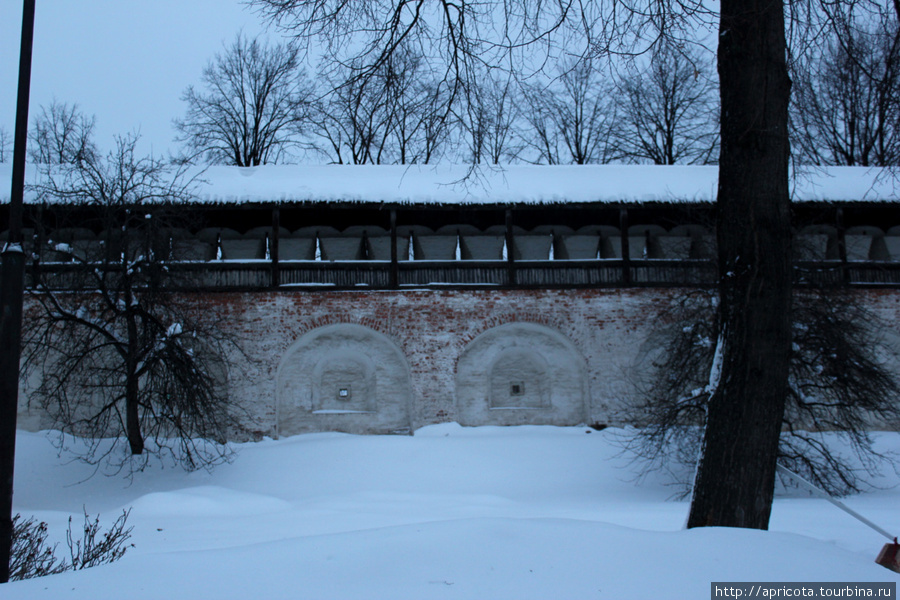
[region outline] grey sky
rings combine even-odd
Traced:
[[[185,111],[180,96],[186,85],[198,83],[204,64],[240,29],[251,35],[264,31],[260,19],[238,0],[36,0],[35,32],[30,117],[34,117],[40,105],[49,103],[54,97],[61,101],[76,102],[85,113],[97,118],[96,140],[102,148],[108,148],[114,134],[139,131],[143,139],[142,151],[163,154],[176,148],[171,121]],[[5,0],[0,11],[0,125],[13,135],[22,7],[22,0]]]

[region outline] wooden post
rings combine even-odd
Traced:
[[[628,229],[629,225],[628,212],[626,208],[621,208],[620,211],[619,225],[621,233],[622,267],[622,282],[625,286],[632,284],[632,277],[630,263],[630,249]]]
[[[23,9],[13,161],[9,216],[9,236],[2,253],[0,272],[0,390],[0,583],[8,583],[13,531],[12,520],[16,430],[24,285],[25,256],[22,231],[27,132],[35,6],[35,0],[24,0]]]
[[[399,259],[397,247],[398,236],[397,233],[397,212],[396,208],[390,208],[390,256],[391,258],[389,278],[389,287],[392,289],[399,289]]]
[[[270,241],[271,279],[271,283],[272,287],[279,287],[281,283],[280,278],[279,251],[280,227],[280,205],[276,204],[272,210],[272,234]]]
[[[511,208],[505,209],[505,225],[506,231],[505,235],[507,252],[507,282],[509,286],[517,286],[517,277],[514,253],[514,241],[512,225],[513,221]]]
[[[846,241],[846,229],[844,225],[844,217],[842,207],[837,207],[836,212],[837,244],[840,264],[841,280],[843,284],[848,284],[850,280],[850,274],[848,264]]]

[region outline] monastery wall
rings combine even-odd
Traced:
[[[233,399],[247,412],[244,421],[250,437],[291,435],[304,432],[402,433],[430,424],[452,421],[467,425],[557,424],[625,424],[625,408],[634,401],[667,325],[663,312],[683,289],[613,288],[609,289],[530,290],[277,291],[209,294],[186,297],[201,312],[218,315],[222,328],[236,339],[245,355],[234,354],[228,383]],[[900,341],[900,290],[858,290],[868,304],[892,326],[887,335]],[[30,406],[25,382],[20,399],[19,427],[36,430],[48,426],[38,407]]]

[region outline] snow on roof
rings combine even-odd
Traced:
[[[236,204],[252,202],[341,202],[415,204],[545,204],[610,202],[635,203],[702,203],[715,202],[718,170],[715,166],[589,165],[546,166],[518,165],[473,168],[465,165],[364,166],[348,165],[270,165],[248,168],[216,166],[189,174],[197,176],[197,202],[221,204]],[[868,202],[900,202],[900,178],[886,169],[852,167],[806,167],[792,179],[793,201]],[[10,164],[0,165],[0,198],[9,201]],[[26,179],[28,183],[36,182],[38,170],[32,169]]]
[[[218,167],[209,169],[203,177],[209,183],[201,188],[200,194],[210,200],[224,202],[238,202],[250,200],[379,202],[407,204],[540,204],[614,202],[684,202],[707,201],[715,197],[716,171],[714,167],[672,167],[669,172],[638,166],[525,166],[483,167],[476,170],[464,165],[416,166],[332,166],[262,167],[250,170]]]

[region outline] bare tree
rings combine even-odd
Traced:
[[[786,7],[798,23],[813,15],[802,13],[815,3],[829,18],[823,26],[832,27],[840,23],[827,11],[872,6],[847,0],[842,2],[792,3],[787,6],[762,0],[722,0],[717,54],[721,103],[721,131],[717,209],[717,230],[719,263],[718,348],[720,361],[709,403],[701,456],[687,526],[723,525],[766,529],[770,515],[781,428],[788,396],[793,332],[792,246],[788,172],[789,157],[788,114],[791,82],[787,70]],[[900,1],[892,5],[900,18]]]
[[[468,94],[468,100],[463,106],[464,114],[456,114],[456,121],[465,141],[464,145],[467,149],[465,161],[474,164],[487,163],[497,165],[506,160],[516,159],[521,149],[515,134],[520,118],[520,109],[515,81],[508,77],[500,81],[486,72],[476,92]]]
[[[417,163],[428,164],[439,159],[447,152],[448,141],[452,136],[452,121],[446,111],[448,91],[445,85],[437,79],[431,79],[425,85],[422,91],[425,96],[419,131],[419,148],[417,156]]]
[[[411,53],[396,54],[385,66],[384,85],[387,94],[386,107],[391,116],[389,120],[390,126],[390,134],[387,143],[391,145],[396,155],[394,161],[400,164],[408,164],[418,162],[419,139],[424,121],[424,112],[429,105],[429,94],[425,85],[420,85],[420,77],[424,79],[424,74],[419,67],[421,60],[419,56]]]
[[[431,162],[440,154],[449,135],[450,122],[445,102],[446,90],[434,76],[415,49],[406,47],[391,56],[368,78],[357,78],[354,65],[342,68],[334,67],[321,71],[320,79],[332,89],[316,104],[312,132],[321,142],[312,144],[333,162],[357,164],[406,164]]]
[[[58,101],[54,99],[49,107],[41,106],[29,136],[29,159],[34,163],[56,165],[73,164],[93,158],[98,151],[93,141],[95,118],[86,116],[77,105]]]
[[[790,362],[789,390],[778,449],[779,462],[836,496],[856,492],[865,487],[864,474],[874,475],[880,467],[893,465],[889,458],[876,450],[868,429],[873,425],[890,425],[900,421],[900,382],[888,366],[887,358],[898,359],[897,343],[883,334],[891,329],[851,291],[810,287],[797,292],[793,314],[793,341]],[[627,442],[628,447],[647,461],[647,468],[667,470],[689,492],[701,445],[710,398],[709,375],[713,363],[717,336],[715,317],[716,293],[702,291],[680,296],[658,320],[666,326],[658,332],[657,350],[649,355],[651,378],[641,390],[643,400],[632,408],[631,420],[643,424]]]
[[[580,61],[573,65],[561,67],[562,73],[547,87],[531,88],[526,94],[528,113],[534,136],[530,146],[538,150],[541,158],[550,164],[561,162],[577,164],[607,163],[617,157],[613,136],[616,113],[610,88],[602,82],[601,76],[592,61]]]
[[[715,82],[710,77],[709,60],[692,48],[677,48],[665,43],[654,49],[647,67],[633,71],[620,81],[616,91],[618,114],[621,120],[617,132],[619,153],[632,160],[647,161],[661,165],[669,165],[678,163],[703,164],[715,161],[718,157],[718,121],[711,116],[718,113]]]
[[[173,122],[180,135],[177,140],[184,143],[192,155],[204,155],[210,162],[240,166],[255,166],[277,161],[298,144],[298,136],[307,118],[311,95],[310,86],[300,65],[298,48],[291,44],[270,45],[258,39],[249,40],[239,32],[230,46],[226,46],[205,68],[202,75],[203,91],[188,86],[181,98],[188,104],[186,116]]]
[[[24,343],[24,366],[40,380],[33,397],[41,401],[61,432],[87,436],[90,444],[83,459],[93,464],[103,462],[129,470],[144,466],[149,452],[172,456],[188,469],[210,465],[229,456],[224,436],[235,424],[224,381],[227,376],[227,353],[234,350],[229,339],[222,336],[213,317],[167,289],[172,280],[166,266],[174,242],[167,234],[190,195],[190,183],[178,172],[169,172],[161,160],[135,156],[136,136],[118,138],[116,147],[106,158],[93,157],[62,171],[48,171],[37,191],[45,202],[66,204],[66,209],[80,209],[79,226],[92,224],[103,232],[102,242],[97,248],[80,250],[58,240],[45,238],[44,245],[77,264],[61,275],[47,267],[37,269],[30,297],[35,301]],[[100,438],[117,437],[111,446]]]
[[[559,138],[559,132],[556,126],[553,111],[555,103],[552,90],[543,85],[526,86],[523,92],[523,98],[526,109],[524,118],[529,127],[524,136],[526,143],[537,155],[534,163],[551,165],[563,163],[560,157],[561,142]]]
[[[616,157],[610,143],[613,124],[616,118],[614,105],[610,101],[610,88],[601,83],[600,75],[592,61],[581,61],[574,66],[565,70],[561,76],[562,92],[553,109],[558,129],[573,164],[606,163]]]
[[[387,114],[386,125],[390,132],[387,143],[391,145],[393,162],[401,164],[420,163],[425,165],[436,157],[448,135],[449,115],[443,110],[445,93],[437,78],[429,71],[422,55],[411,48],[393,55],[385,64],[380,75],[376,80],[385,91],[384,103]]]
[[[319,146],[322,152],[331,157],[332,161],[339,164],[379,164],[390,161],[386,153],[393,126],[393,115],[388,106],[388,91],[380,78],[365,80],[350,78],[343,83],[334,83],[333,89],[317,107],[314,117],[314,134],[326,141],[325,147]]]
[[[794,140],[802,159],[813,164],[876,166],[900,165],[900,29],[896,21],[882,16],[878,19],[857,19],[860,23],[852,22],[842,23],[836,32],[832,32],[822,52],[794,67],[795,91],[792,104],[793,112]]]

